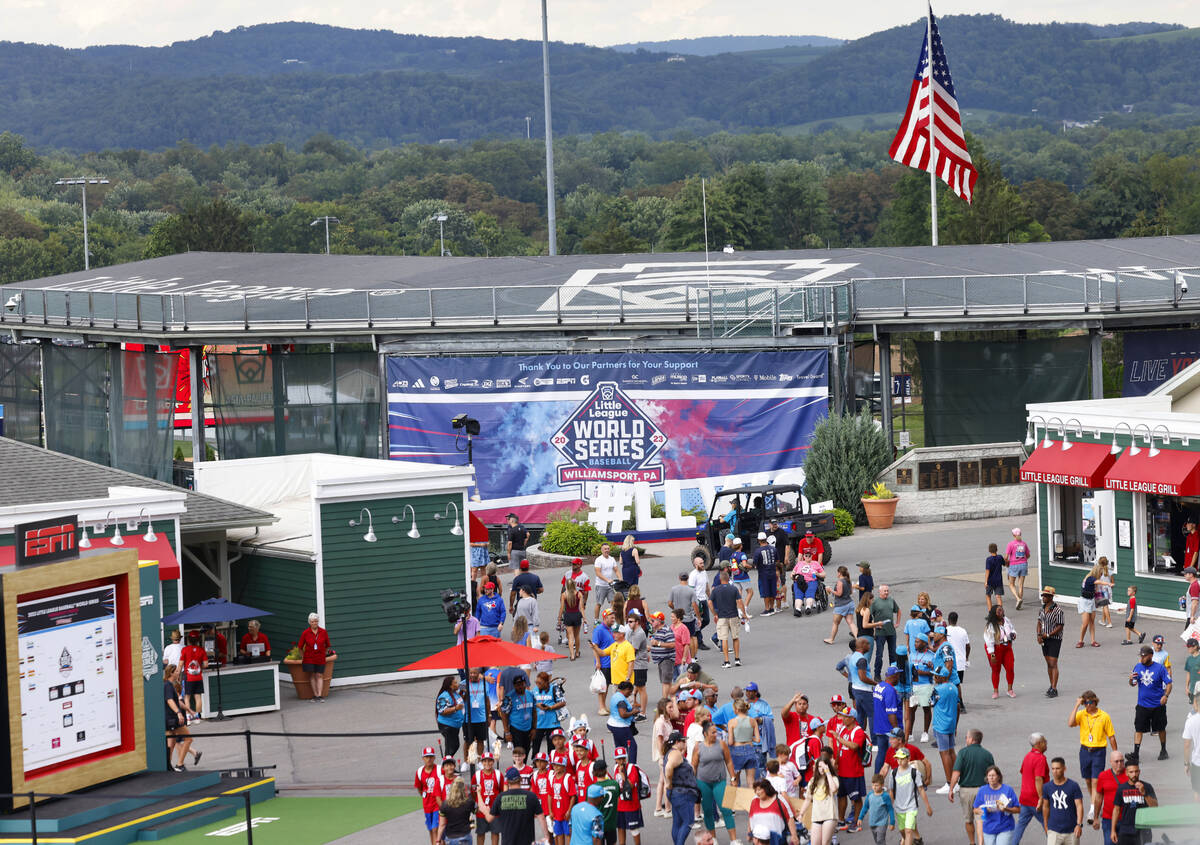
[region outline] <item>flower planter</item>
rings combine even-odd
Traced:
[[[889,499],[861,498],[860,500],[864,508],[867,518],[869,527],[873,529],[886,529],[892,527],[899,497],[893,497]]]
[[[312,700],[313,694],[309,674],[302,669],[302,661],[285,658],[282,662],[283,667],[289,672],[299,699],[304,700]],[[331,691],[331,681],[336,655],[327,657],[323,675],[324,679],[323,686],[325,697],[328,697]]]

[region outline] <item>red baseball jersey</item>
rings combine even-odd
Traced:
[[[542,770],[534,770],[530,778],[530,788],[541,800],[543,815],[550,815],[551,780],[553,776],[552,770],[548,769]]]
[[[477,810],[477,818],[483,818],[482,807],[490,808],[495,798],[503,790],[503,779],[499,771],[494,770],[490,773],[481,770],[476,773],[477,803],[480,809]]]
[[[551,818],[556,821],[566,821],[569,817],[570,811],[577,797],[577,788],[574,777],[567,771],[561,775],[553,774],[550,781],[550,808]]]
[[[436,813],[445,794],[442,787],[441,774],[439,768],[426,769],[422,766],[416,769],[414,780],[414,787],[422,799],[423,813]]]

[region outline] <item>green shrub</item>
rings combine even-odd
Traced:
[[[540,545],[541,550],[547,553],[574,557],[598,554],[600,545],[608,540],[593,524],[586,522],[574,522],[566,520],[557,520],[547,524],[542,535]]]
[[[832,500],[835,506],[851,513],[855,524],[865,524],[865,514],[859,498],[875,484],[875,478],[892,459],[891,446],[868,414],[856,415],[829,416],[817,425],[804,465],[806,477],[805,492],[810,501]]]
[[[835,508],[833,512],[836,526],[836,536],[841,537],[853,535],[855,527],[853,514],[847,510],[842,508]]]

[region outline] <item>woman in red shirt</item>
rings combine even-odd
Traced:
[[[308,618],[309,626],[302,634],[298,644],[302,654],[302,669],[309,674],[315,702],[324,702],[322,685],[327,653],[331,645],[327,632],[319,626],[319,615],[311,612]]]

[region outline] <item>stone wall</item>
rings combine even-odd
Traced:
[[[883,482],[900,497],[895,518],[896,523],[922,523],[1011,516],[1031,513],[1036,510],[1036,485],[1027,483],[984,484],[984,460],[1005,458],[1006,471],[1017,471],[1027,455],[1019,442],[1006,443],[920,448],[912,450],[887,467],[875,480]],[[933,484],[948,485],[952,477],[957,486],[941,486],[936,489],[920,489],[921,464],[926,464],[927,476]],[[965,467],[960,479],[959,462],[975,463],[977,475]]]

